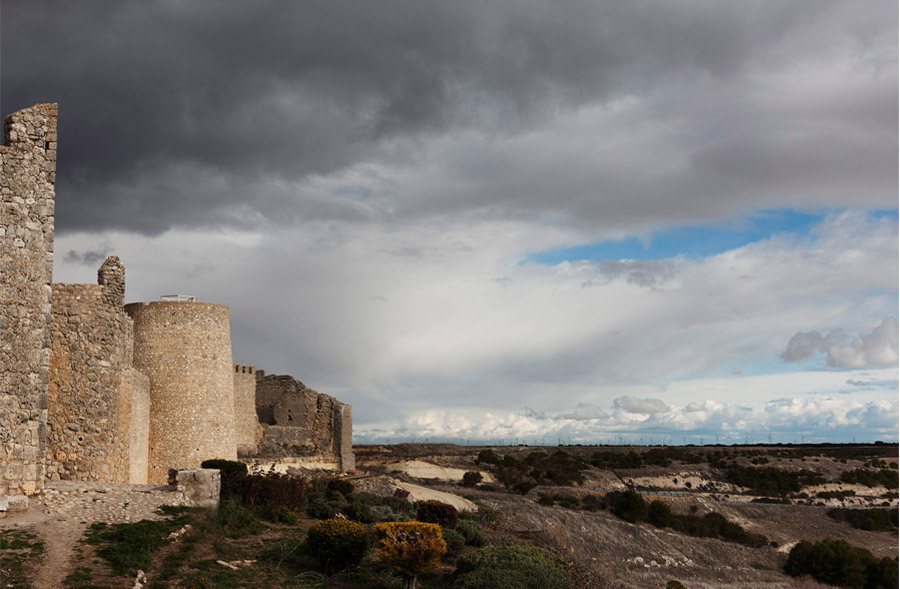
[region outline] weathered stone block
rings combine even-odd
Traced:
[[[178,470],[171,468],[168,472],[168,482],[170,486],[174,486],[180,502],[185,505],[213,508],[218,507],[221,488],[220,470],[214,469]]]

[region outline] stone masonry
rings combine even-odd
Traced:
[[[57,134],[57,104],[38,104],[7,116],[4,121],[4,145],[0,147],[0,288],[0,495],[30,495],[42,490],[44,476],[45,437],[50,346],[50,303],[52,274]]]
[[[265,457],[310,459],[353,471],[351,406],[317,393],[289,376],[268,376],[249,365],[233,365],[228,307],[179,299],[125,305],[125,268],[116,256],[108,258],[98,271],[97,284],[52,284],[54,215],[57,142],[57,104],[38,104],[7,116],[4,121],[4,145],[0,145],[0,505],[27,503],[27,496],[42,492],[45,479],[108,483],[166,483],[169,469],[192,470],[209,458]]]
[[[204,303],[156,301],[126,305],[125,309],[134,321],[134,366],[150,378],[149,483],[167,482],[169,467],[179,470],[199,468],[203,460],[216,458],[236,460],[233,368],[228,306]]]
[[[234,400],[235,422],[235,434],[238,456],[254,456],[257,452],[258,442],[261,435],[261,428],[256,415],[256,369],[252,366],[234,364]]]
[[[54,284],[52,291],[51,363],[48,392],[47,477],[51,479],[137,483],[145,483],[147,476],[149,385],[148,378],[133,368],[133,326],[123,307],[125,278],[124,267],[117,257],[109,257],[98,271],[98,284]]]
[[[263,430],[257,456],[263,458],[305,457],[330,460],[337,463],[341,470],[350,471],[356,469],[352,449],[352,415],[350,406],[339,402],[334,397],[318,393],[292,377],[283,375],[266,375],[260,370],[257,374],[256,404],[257,414]]]

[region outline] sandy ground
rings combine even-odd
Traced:
[[[477,507],[473,502],[454,494],[435,490],[414,484],[396,481],[396,486],[409,492],[414,501],[421,501],[434,500],[454,506],[458,511],[477,511]]]
[[[387,472],[393,472],[397,471],[402,472],[416,478],[425,479],[434,479],[453,482],[460,482],[467,470],[458,468],[446,467],[419,460],[411,460],[407,461],[392,462],[383,465]],[[496,481],[491,474],[483,471],[479,471],[482,475],[484,483],[493,483]]]

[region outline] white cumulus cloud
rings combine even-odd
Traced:
[[[809,358],[819,352],[825,353],[827,364],[832,367],[841,368],[862,368],[892,366],[898,364],[898,322],[896,318],[886,318],[870,332],[857,335],[846,334],[842,329],[835,329],[824,335],[817,331],[799,332],[792,337],[781,356],[787,362],[798,362]]]

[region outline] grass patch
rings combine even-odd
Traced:
[[[133,575],[138,570],[147,570],[150,566],[153,554],[169,542],[168,535],[189,522],[191,518],[185,511],[180,514],[167,520],[153,521],[147,520],[131,523],[110,525],[100,522],[91,525],[86,536],[86,542],[95,546],[96,554],[108,564],[113,574],[119,576]]]
[[[88,567],[78,567],[64,579],[64,584],[67,588],[74,589],[103,589],[102,586],[93,584],[93,570]]]
[[[37,559],[44,551],[44,545],[35,534],[24,530],[0,530],[0,587],[20,589],[26,589],[30,587],[28,580],[31,571]]]

